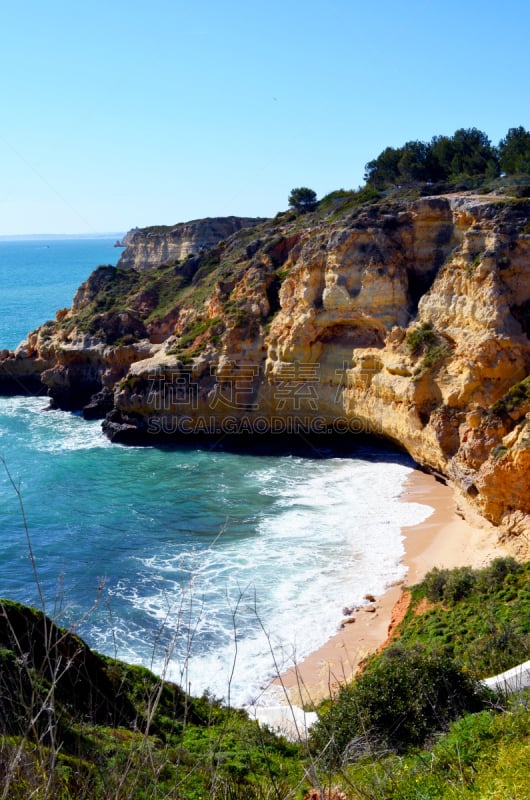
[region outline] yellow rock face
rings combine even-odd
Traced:
[[[156,415],[170,427],[186,413],[193,420],[212,417],[218,425],[228,418],[261,425],[301,417],[314,418],[323,429],[350,436],[357,432],[375,433],[403,446],[419,463],[446,476],[487,518],[523,540],[530,527],[530,433],[524,379],[530,374],[530,236],[526,233],[530,219],[530,202],[468,196],[447,196],[363,208],[344,215],[277,221],[255,232],[237,249],[234,236],[222,249],[220,270],[194,302],[179,300],[163,316],[152,321],[145,291],[124,313],[123,330],[146,324],[133,344],[108,347],[75,331],[64,341],[64,326],[32,335],[17,357],[11,354],[0,365],[14,360],[23,373],[28,362],[39,363],[45,384],[67,395],[70,386],[98,385],[114,393],[114,411],[107,430],[136,430]],[[194,388],[193,403],[184,410],[176,389],[187,376]],[[88,283],[76,296],[75,308],[66,315],[80,313],[91,295]],[[152,264],[152,251],[142,268]],[[153,389],[153,373],[160,383]]]
[[[281,312],[276,316],[267,339],[266,375],[273,381],[284,363],[300,362],[319,365],[328,392],[321,386],[321,411],[332,414],[330,398],[339,392],[342,407],[334,411],[361,420],[366,430],[379,433],[405,447],[418,462],[443,473],[458,486],[490,520],[519,532],[530,524],[529,485],[530,432],[524,423],[493,415],[487,410],[530,371],[529,332],[520,309],[528,309],[530,294],[530,237],[515,232],[500,207],[483,198],[427,198],[385,220],[374,220],[371,225],[313,232],[303,240],[281,290]],[[432,341],[414,348],[409,337],[424,324],[432,333]],[[513,440],[503,456],[504,438],[510,430]],[[419,302],[414,309],[414,290]]]
[[[258,224],[261,220],[253,218],[243,218],[231,216],[201,219],[175,225],[141,229],[133,229],[126,234],[123,243],[126,247],[118,263],[118,267],[125,269],[145,270],[161,264],[174,262],[187,257],[190,253],[197,253],[202,249],[209,248],[240,230]]]

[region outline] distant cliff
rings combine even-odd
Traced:
[[[57,407],[85,408],[85,416],[108,415],[104,425],[109,436],[119,442],[175,440],[205,435],[219,442],[237,434],[259,438],[297,432],[351,438],[358,432],[376,434],[402,446],[422,465],[446,477],[484,516],[515,536],[521,549],[527,547],[530,521],[530,199],[465,194],[361,204],[356,194],[340,193],[310,214],[287,213],[246,227],[208,249],[167,265],[166,250],[156,266],[154,248],[149,270],[101,267],[79,288],[72,309],[30,335],[27,341],[0,361],[0,385],[7,393],[15,384],[33,391],[40,380]]]
[[[126,234],[122,241],[126,248],[119,259],[118,268],[144,270],[155,266],[181,260],[192,253],[198,253],[215,245],[243,228],[251,227],[265,221],[262,219],[230,216],[195,220],[171,226],[161,226],[133,229]]]

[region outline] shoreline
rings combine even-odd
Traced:
[[[509,554],[506,548],[499,543],[497,529],[467,507],[465,519],[459,507],[459,500],[454,490],[431,475],[415,469],[406,479],[400,501],[418,503],[429,507],[433,510],[423,522],[402,529],[404,552],[402,562],[407,568],[406,579],[391,586],[373,602],[361,607],[352,616],[353,622],[347,622],[320,648],[273,680],[262,697],[280,705],[311,707],[334,694],[340,685],[354,677],[364,659],[378,650],[387,642],[390,628],[399,622],[400,607],[398,603],[403,596],[403,589],[420,581],[434,566],[450,568],[467,565],[477,568],[485,565],[495,557]]]

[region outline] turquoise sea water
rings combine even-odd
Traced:
[[[76,289],[88,276],[94,267],[100,264],[116,264],[122,250],[113,246],[115,239],[0,241],[0,350],[4,348],[12,349],[32,330],[49,319],[54,319],[58,309],[70,306]]]
[[[38,575],[48,612],[76,629],[98,650],[149,666],[200,693],[206,689],[239,705],[256,699],[277,667],[287,666],[324,643],[335,630],[344,606],[360,602],[366,592],[379,593],[390,583],[403,576],[401,525],[417,523],[429,513],[427,507],[397,501],[412,463],[404,457],[351,440],[351,453],[337,457],[236,454],[194,448],[130,447],[109,444],[97,422],[88,422],[70,413],[47,410],[44,398],[0,398],[0,452],[21,492]],[[110,242],[58,242],[41,252],[37,243],[0,243],[0,348],[15,345],[29,330],[69,303],[78,285],[98,263],[110,263],[119,255]],[[38,594],[17,496],[4,470],[0,474],[0,595],[38,605]]]

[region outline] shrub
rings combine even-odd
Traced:
[[[524,632],[513,620],[499,621],[491,619],[487,626],[487,631],[476,638],[469,648],[469,659],[482,667],[482,671],[489,675],[499,674],[508,668],[508,665],[520,664],[530,651],[530,634]]]
[[[342,688],[331,706],[315,727],[311,739],[316,752],[324,753],[324,758],[330,766],[337,766],[352,759],[353,745],[361,744],[356,750],[356,755],[384,748],[401,752],[412,746],[423,744],[433,733],[446,729],[450,722],[466,711],[477,711],[483,706],[483,699],[474,681],[450,658],[427,653],[421,646],[408,651],[395,645],[371,662],[366,671],[353,683]]]
[[[454,569],[450,571],[445,584],[443,595],[443,599],[447,602],[453,604],[469,596],[473,590],[477,579],[476,572],[470,567],[465,566]]]
[[[435,345],[429,345],[423,361],[423,367],[427,369],[433,366],[441,360],[449,355],[449,349],[445,343],[441,344]]]
[[[452,570],[433,568],[425,577],[423,583],[426,597],[432,602],[444,602],[452,604],[467,597],[473,590],[477,581],[477,573],[470,567],[460,567]]]
[[[357,190],[347,191],[341,190],[328,194],[318,202],[318,211],[329,214],[328,219],[332,221],[339,219],[352,212],[356,213],[362,207],[377,203],[383,198],[383,194],[370,186],[365,186]]]
[[[427,599],[433,602],[438,602],[442,600],[444,596],[445,587],[449,574],[449,569],[440,569],[435,567],[427,573],[423,581],[423,585]]]
[[[437,340],[436,334],[429,322],[423,322],[420,326],[408,332],[406,336],[406,341],[411,354],[415,355],[425,347],[434,346]]]
[[[496,558],[488,567],[474,571],[467,567],[453,570],[433,569],[425,577],[422,583],[412,589],[412,600],[404,620],[398,628],[400,646],[411,648],[419,644],[431,652],[442,653],[457,660],[465,668],[469,667],[481,678],[499,673],[527,660],[530,649],[530,564],[520,564],[510,557]],[[425,597],[432,605],[420,612],[418,605]]]
[[[491,455],[494,460],[497,460],[501,458],[506,455],[509,451],[507,445],[500,444],[492,448]]]
[[[489,593],[495,591],[505,583],[506,579],[509,575],[513,575],[520,574],[524,568],[512,557],[500,557],[493,560],[489,566],[481,570],[478,574],[477,585],[477,589],[484,593]]]

